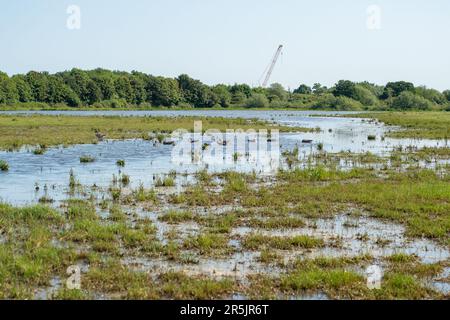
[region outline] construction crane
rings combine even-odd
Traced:
[[[282,53],[283,45],[279,45],[279,46],[274,56],[273,57],[267,72],[265,76],[264,80],[262,84],[262,87],[266,87],[269,81],[274,68],[281,53]],[[263,75],[264,77],[264,74]]]

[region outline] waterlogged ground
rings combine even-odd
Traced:
[[[256,118],[294,127],[321,128],[314,132],[293,132],[280,134],[281,160],[279,167],[258,168],[243,155],[223,165],[177,164],[171,161],[172,146],[152,140],[107,140],[100,143],[47,148],[43,154],[34,154],[34,145],[12,152],[0,152],[0,158],[9,164],[9,171],[0,172],[0,198],[7,204],[29,207],[21,210],[5,204],[1,208],[0,233],[2,272],[1,297],[118,299],[197,298],[346,299],[415,299],[448,298],[450,293],[449,234],[450,191],[448,146],[445,140],[388,138],[389,133],[399,129],[366,119],[329,117],[330,113],[273,111],[160,111],[120,112],[120,116],[181,115]],[[382,269],[382,285],[380,289],[368,290],[366,269],[374,264]],[[81,290],[68,290],[66,268],[72,265],[81,267]],[[91,156],[96,161],[80,164],[81,156]],[[76,115],[98,115],[102,112],[75,112]],[[37,202],[46,207],[33,207]]]
[[[10,164],[9,172],[1,173],[0,199],[13,204],[25,204],[35,202],[43,196],[48,196],[55,200],[65,199],[70,170],[73,170],[82,185],[94,185],[107,188],[113,175],[124,173],[130,177],[132,187],[143,183],[145,187],[153,185],[157,178],[175,171],[179,174],[193,173],[204,168],[204,164],[181,165],[172,161],[172,146],[141,139],[132,139],[123,141],[115,140],[103,141],[96,144],[89,144],[50,148],[42,154],[34,154],[35,146],[22,147],[19,152],[0,151],[0,158]],[[334,114],[349,114],[345,112],[319,112],[307,111],[303,112],[285,111],[211,111],[107,111],[116,115],[125,116],[196,116],[256,118],[294,127],[321,128],[319,132],[281,133],[280,142],[281,152],[298,148],[299,158],[304,159],[317,152],[318,144],[325,151],[331,153],[347,152],[354,153],[371,153],[375,155],[388,155],[394,150],[411,146],[418,148],[429,147],[447,147],[447,140],[415,139],[395,139],[386,137],[387,133],[397,128],[387,127],[380,123],[363,119],[328,117]],[[213,172],[232,170],[245,172],[258,171],[276,171],[277,167],[269,168],[255,168],[254,164],[241,157],[236,162],[210,165],[208,169]],[[7,114],[83,115],[88,116],[105,114],[105,111],[80,111],[76,112],[62,111],[2,111]],[[94,163],[80,163],[81,156],[90,156],[96,158]],[[117,167],[116,162],[120,159],[125,160],[126,168]],[[376,140],[369,140],[368,136],[374,136]],[[304,144],[302,140],[312,140]],[[341,166],[350,166],[343,162]]]

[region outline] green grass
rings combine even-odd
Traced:
[[[80,163],[90,163],[95,162],[96,159],[93,157],[89,155],[85,155],[80,157]]]
[[[67,199],[57,210],[42,204],[18,208],[0,203],[0,298],[31,299],[36,289],[48,287],[51,279],[56,276],[65,279],[66,266],[83,262],[89,265],[88,271],[82,275],[82,290],[73,292],[59,290],[51,299],[89,299],[101,293],[110,298],[161,299],[204,299],[229,298],[235,291],[254,298],[300,296],[322,292],[331,298],[368,299],[436,299],[445,297],[424,285],[427,279],[438,277],[447,266],[445,262],[424,265],[418,257],[400,252],[376,261],[369,255],[350,257],[320,257],[313,259],[287,259],[300,248],[302,252],[325,246],[324,240],[309,236],[275,236],[251,232],[242,236],[233,232],[238,227],[272,229],[301,228],[310,219],[331,217],[337,213],[358,214],[362,212],[388,222],[402,223],[406,228],[406,234],[411,237],[426,237],[448,246],[450,230],[450,178],[447,167],[440,168],[441,174],[436,171],[414,168],[402,171],[396,168],[383,170],[361,169],[342,171],[327,166],[320,166],[280,172],[268,185],[255,176],[230,172],[214,175],[203,172],[197,175],[198,182],[177,196],[158,194],[152,189],[146,190],[142,185],[133,191],[131,203],[120,192],[118,178],[115,186],[118,191],[117,201],[111,202],[109,198]],[[127,257],[139,259],[184,265],[195,268],[200,262],[227,258],[235,251],[240,253],[257,252],[255,262],[267,264],[266,268],[274,268],[275,272],[267,272],[255,278],[234,280],[205,276],[195,276],[164,270],[150,273],[135,271],[135,263],[126,264]],[[169,202],[178,204],[157,217],[171,225],[193,221],[199,228],[201,233],[181,233],[179,226],[171,226],[163,235],[165,241],[160,240],[155,224],[135,213],[140,210],[154,214]],[[371,291],[367,288],[363,269],[374,262],[380,262],[385,272],[381,289]],[[447,152],[430,150],[410,150],[428,156],[437,152],[445,159]],[[364,159],[379,163],[381,159],[364,154]],[[230,245],[230,240],[239,241],[242,247],[235,249]],[[226,212],[219,211],[220,205],[227,205]],[[109,215],[101,217],[105,210],[109,210]],[[73,185],[79,185],[72,174]],[[102,211],[96,207],[102,201]]]
[[[8,171],[9,169],[9,165],[6,161],[2,160],[0,160],[0,171]]]
[[[296,291],[301,290],[321,290],[338,289],[347,291],[347,288],[352,288],[362,287],[365,283],[363,277],[355,272],[337,269],[333,270],[313,269],[305,271],[297,272],[284,277],[281,280],[281,288],[285,290],[292,290]]]
[[[406,173],[391,173],[389,179],[377,178],[371,178],[365,174],[366,178],[355,180],[344,180],[325,184],[303,179],[303,174],[297,179],[289,174],[286,182],[276,184],[273,188],[247,192],[241,195],[241,203],[247,206],[257,207],[278,208],[291,204],[295,206],[294,212],[310,217],[329,216],[337,211],[342,211],[347,206],[352,205],[365,210],[375,217],[391,220],[406,225],[408,236],[414,236],[431,238],[448,243],[448,235],[450,231],[450,186],[448,176],[439,176],[434,172],[427,170],[420,170]]]
[[[157,203],[158,201],[157,195],[155,191],[156,190],[151,189],[147,190],[144,188],[143,184],[139,184],[141,185],[134,192],[134,197],[136,201],[141,202],[148,202]]]
[[[170,176],[167,176],[163,178],[158,177],[155,183],[155,187],[173,187],[175,186],[175,182],[174,178]]]
[[[260,256],[258,257],[258,261],[264,263],[269,264],[273,264],[282,262],[283,256],[272,250],[268,249],[264,249],[260,252]]]
[[[106,116],[68,116],[22,115],[0,115],[0,148],[14,150],[24,145],[39,145],[43,144],[47,146],[97,143],[96,132],[100,132],[105,135],[107,139],[149,138],[149,133],[169,133],[181,128],[189,130],[193,130],[195,120],[202,120],[203,130],[217,129],[223,132],[227,129],[253,129],[257,130],[271,128],[283,131],[307,131],[311,129],[299,128],[292,128],[270,124],[257,120],[237,119],[213,117],[209,118],[205,117],[132,117]]]
[[[250,250],[256,250],[264,247],[276,249],[287,250],[291,250],[297,248],[311,248],[320,247],[324,245],[324,240],[304,235],[294,236],[290,237],[268,236],[263,235],[259,234],[251,234],[246,236],[245,236],[242,242],[243,247]]]
[[[202,254],[218,254],[223,253],[229,250],[228,245],[228,239],[224,235],[212,233],[203,233],[197,236],[192,236],[186,239],[183,244],[184,248],[189,249],[194,249],[198,250]]]
[[[280,229],[299,228],[305,226],[305,222],[301,218],[295,217],[270,217],[266,219],[251,218],[248,224],[249,226],[254,227],[265,229]]]
[[[177,224],[182,222],[191,221],[193,220],[194,216],[191,211],[178,211],[172,210],[162,215],[158,218],[161,221],[166,222],[170,224]]]
[[[374,118],[388,125],[398,126],[402,127],[402,130],[389,132],[387,136],[399,138],[419,138],[442,139],[450,139],[450,112],[377,112],[375,113],[363,113],[349,116],[349,117],[370,118]]]

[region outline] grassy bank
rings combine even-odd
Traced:
[[[362,113],[351,115],[351,117],[366,118],[371,118],[376,119],[388,125],[398,126],[402,127],[402,130],[390,132],[388,136],[398,138],[418,138],[441,139],[450,139],[450,112],[377,112],[375,113]]]
[[[162,133],[169,134],[175,130],[182,128],[192,132],[195,120],[202,120],[203,130],[216,129],[223,131],[227,129],[241,129],[245,130],[252,129],[278,129],[282,131],[309,131],[310,129],[288,127],[269,124],[263,121],[255,120],[238,119],[211,117],[130,117],[108,116],[47,116],[41,115],[21,116],[0,115],[0,148],[13,150],[25,145],[37,145],[46,146],[91,143],[97,142],[96,132],[100,133],[106,139],[117,139],[140,138],[148,139],[150,133]]]

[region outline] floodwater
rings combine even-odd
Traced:
[[[104,141],[97,144],[89,144],[50,148],[42,155],[33,155],[32,146],[23,148],[19,151],[13,152],[0,151],[0,159],[7,161],[10,167],[9,171],[0,173],[0,201],[21,205],[35,202],[44,196],[57,201],[67,198],[69,174],[72,169],[77,179],[82,185],[105,188],[109,186],[114,175],[119,176],[122,172],[130,177],[132,188],[142,183],[146,187],[152,185],[157,178],[174,171],[178,174],[193,173],[205,167],[205,163],[188,163],[180,164],[172,161],[172,146],[139,139],[133,139],[122,141]],[[280,150],[292,150],[296,145],[299,149],[299,158],[304,157],[316,151],[319,144],[323,145],[323,151],[330,152],[350,151],[357,153],[369,152],[380,155],[387,154],[398,146],[408,147],[445,146],[447,141],[419,139],[399,139],[383,138],[387,131],[397,129],[364,119],[350,118],[333,118],[328,116],[336,114],[350,114],[346,112],[286,111],[208,110],[195,110],[191,111],[18,111],[2,111],[0,114],[32,114],[89,116],[93,115],[142,116],[198,116],[256,118],[285,125],[312,128],[321,128],[320,132],[280,134]],[[216,172],[227,170],[265,172],[267,168],[260,169],[252,162],[243,157],[234,162],[215,163],[208,166],[208,170]],[[84,155],[92,156],[97,160],[93,163],[81,164],[79,158]],[[116,161],[120,159],[124,159],[127,165],[123,168],[116,167]],[[375,135],[377,140],[368,140],[369,135]],[[279,165],[277,162],[272,171],[275,172]],[[302,140],[311,140],[311,143],[303,143]]]
[[[7,161],[10,167],[9,171],[0,173],[0,201],[18,205],[37,203],[42,196],[55,200],[54,205],[69,197],[69,175],[72,170],[77,180],[90,192],[97,192],[101,196],[113,180],[113,176],[128,175],[131,182],[127,189],[135,188],[141,184],[150,188],[158,178],[176,172],[176,187],[166,192],[175,192],[195,180],[192,174],[204,168],[211,172],[230,170],[270,174],[285,163],[275,163],[272,171],[257,166],[245,156],[234,161],[207,165],[203,162],[182,164],[172,161],[173,146],[140,139],[102,141],[98,143],[50,148],[42,155],[33,155],[33,145],[14,152],[0,151],[0,159]],[[399,147],[446,147],[448,142],[441,140],[413,139],[396,139],[384,137],[389,131],[400,129],[365,119],[328,117],[337,114],[352,114],[347,112],[291,111],[253,111],[242,110],[218,111],[214,110],[164,111],[32,111],[0,112],[0,114],[32,114],[89,116],[96,115],[112,115],[132,117],[153,116],[188,116],[233,117],[259,119],[294,127],[320,128],[319,131],[304,133],[284,133],[279,136],[280,153],[298,148],[300,158],[304,159],[318,150],[319,145],[326,152],[333,153],[349,151],[353,153],[371,153],[385,156]],[[330,219],[315,219],[307,222],[304,228],[266,231],[255,230],[268,235],[288,236],[304,234],[324,239],[327,245],[314,250],[298,250],[285,255],[285,259],[311,258],[319,256],[352,256],[370,253],[378,264],[383,265],[383,257],[399,252],[414,254],[424,263],[448,261],[450,254],[449,249],[426,239],[410,239],[404,235],[405,231],[403,226],[365,216],[356,217],[343,213]],[[144,271],[182,270],[190,274],[204,274],[216,277],[234,277],[244,282],[247,276],[260,273],[277,274],[282,271],[279,267],[258,262],[259,252],[247,251],[241,247],[240,238],[255,229],[244,227],[237,227],[233,231],[229,246],[233,248],[233,254],[225,258],[196,257],[196,263],[188,264],[168,261],[162,258],[145,258],[125,255],[122,262],[131,268]],[[159,208],[157,212],[136,212],[140,215],[146,214],[158,228],[158,238],[163,244],[167,240],[165,234],[169,229],[168,225],[158,220],[158,216],[168,208]],[[177,229],[177,234],[185,236],[198,234],[199,226],[195,223],[184,223],[169,227]],[[447,282],[434,279],[428,284],[441,292],[448,293],[450,289]],[[82,155],[93,156],[97,161],[90,163],[79,163]],[[125,167],[118,167],[115,162],[120,159],[125,160]],[[51,285],[55,288],[60,287],[60,279],[56,278]],[[44,290],[36,295],[44,299],[49,293]],[[309,298],[313,299],[327,299],[319,293]],[[440,277],[448,279],[449,267]],[[215,214],[231,208],[216,208]],[[375,140],[368,138],[369,134],[375,136]],[[237,296],[232,299],[246,298]]]

